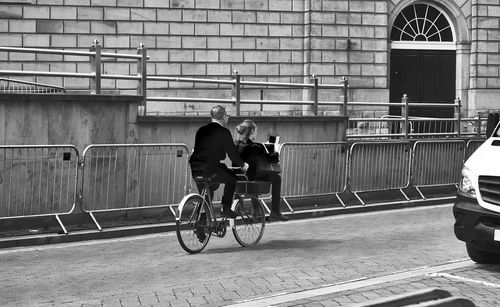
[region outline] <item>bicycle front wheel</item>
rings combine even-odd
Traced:
[[[258,243],[263,236],[265,224],[265,215],[263,207],[258,198],[254,196],[246,196],[245,198],[239,197],[238,201],[234,209],[238,216],[234,221],[231,221],[233,233],[238,243],[244,247],[252,246]]]
[[[189,253],[194,254],[202,251],[205,247],[210,239],[211,233],[210,221],[212,219],[208,205],[200,195],[196,194],[192,194],[185,197],[181,202],[179,206],[179,216],[176,222],[176,231],[178,240],[182,248]]]

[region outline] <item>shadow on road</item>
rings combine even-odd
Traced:
[[[343,242],[340,240],[326,240],[322,239],[318,240],[312,239],[291,239],[287,240],[272,240],[266,241],[259,243],[255,246],[245,248],[251,250],[284,250],[291,249],[289,250],[298,249],[302,250],[307,249],[309,250],[320,247],[329,246]],[[204,252],[209,253],[222,253],[235,252],[238,247],[232,246],[233,247],[217,248],[208,249]]]

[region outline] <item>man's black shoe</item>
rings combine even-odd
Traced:
[[[270,217],[271,220],[288,221],[289,219],[290,218],[285,216],[280,212],[271,212],[269,217]]]
[[[195,233],[199,241],[199,242],[203,243],[205,241],[206,237],[206,235],[203,229],[204,228],[197,228],[196,230],[195,228]]]
[[[207,217],[206,218],[206,213],[201,213],[199,221],[197,222],[198,226],[196,226],[195,231],[194,231],[199,241],[202,243],[205,241],[206,237],[206,236],[203,225],[206,225],[206,221]]]
[[[221,216],[224,217],[234,219],[238,217],[238,214],[235,212],[231,210],[224,210],[223,208]]]

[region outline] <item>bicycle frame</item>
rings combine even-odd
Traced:
[[[183,200],[180,204],[178,208],[179,212],[182,212],[185,203],[184,200],[194,195],[198,195],[202,197],[204,203],[206,203],[210,211],[210,224],[212,228],[220,221],[224,221],[225,218],[221,218],[219,221],[217,218],[214,209],[212,199],[209,192],[210,183],[204,181],[204,186],[201,192],[202,193],[191,193],[185,196]],[[237,202],[237,200],[233,200],[232,207],[236,206]],[[176,216],[176,220],[179,221],[180,219],[180,214]]]

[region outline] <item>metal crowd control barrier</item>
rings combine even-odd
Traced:
[[[334,142],[314,143],[299,142],[295,143],[284,143],[281,148],[280,153],[280,158],[282,170],[282,198],[293,213],[293,210],[285,197],[297,197],[311,195],[321,195],[334,194],[344,207],[345,205],[338,195],[346,190],[347,147],[345,142]]]
[[[17,145],[7,146],[0,146],[0,219],[18,217],[54,215],[63,231],[67,233],[66,228],[58,216],[72,212],[76,202],[77,180],[79,156],[77,148],[72,145]]]
[[[425,197],[419,188],[424,187],[451,185],[456,185],[459,180],[464,158],[465,141],[461,140],[428,140],[424,141],[418,141],[414,143],[413,150],[412,169],[411,182],[420,194],[424,200]]]
[[[356,142],[352,144],[350,148],[349,161],[348,184],[350,190],[363,205],[366,203],[361,199],[357,193],[362,192],[387,190],[390,189],[398,189],[408,201],[409,199],[402,189],[409,187],[410,171],[411,148],[409,141],[396,141],[392,142]]]
[[[466,147],[464,161],[465,162],[479,147],[481,145],[484,143],[485,139],[472,139],[468,141],[467,140]]]
[[[169,207],[173,213],[172,205],[178,204],[185,194],[189,183],[188,170],[188,147],[184,144],[121,144],[115,145],[104,144],[100,145],[90,145],[83,151],[82,185],[81,189],[82,201],[82,210],[89,213],[98,228],[102,229],[92,212],[126,209],[161,207]]]

